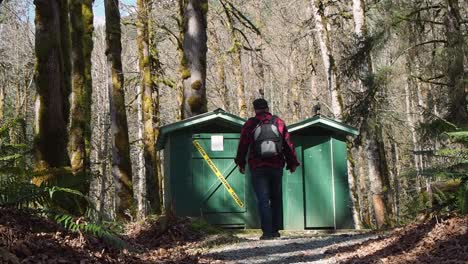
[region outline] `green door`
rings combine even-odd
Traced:
[[[285,169],[283,173],[283,228],[286,230],[300,230],[304,229],[304,198],[303,185],[304,187],[303,178],[303,166],[304,162],[302,154],[302,146],[303,138],[300,136],[295,136],[292,138],[294,145],[298,160],[302,165],[298,167],[294,173],[292,173]]]
[[[334,228],[334,201],[333,190],[332,167],[331,144],[330,137],[325,137],[318,136],[316,137],[308,137],[308,141],[303,148],[304,172],[304,192],[305,224],[305,228]]]
[[[197,206],[201,215],[208,218],[209,222],[214,224],[231,225],[244,225],[243,215],[246,211],[247,206],[246,197],[246,183],[245,176],[240,173],[234,161],[237,149],[239,138],[239,134],[223,134],[195,134],[192,139],[197,141],[221,173],[243,203],[243,207],[239,206],[224,186],[194,145],[192,148],[192,180],[194,191],[199,201],[193,205]]]

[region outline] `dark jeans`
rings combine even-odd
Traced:
[[[251,176],[253,185],[257,200],[257,204],[260,217],[263,234],[268,235],[272,235],[280,229],[282,222],[282,179],[283,169],[281,168],[262,167],[251,170]]]

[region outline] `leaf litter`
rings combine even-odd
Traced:
[[[82,233],[69,232],[53,221],[24,211],[0,207],[0,263],[77,263],[81,264],[94,263],[210,263],[225,263],[222,259],[206,254],[204,247],[210,247],[214,245],[235,244],[243,240],[230,235],[208,234],[205,229],[193,229],[193,219],[167,216],[128,225],[125,234],[119,237],[128,245],[122,249],[117,248],[102,239]],[[350,245],[333,244],[324,251],[320,263],[387,263],[391,264],[414,263],[468,263],[468,216],[457,216],[438,221],[433,220],[396,229],[368,240]],[[293,259],[301,264],[300,257]],[[303,255],[307,256],[306,248]]]

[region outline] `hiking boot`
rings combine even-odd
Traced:
[[[275,238],[273,235],[267,234],[263,234],[260,238],[260,240],[271,240]]]

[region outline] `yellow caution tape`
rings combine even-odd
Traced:
[[[232,197],[238,206],[242,208],[244,207],[244,204],[226,180],[225,178],[212,161],[201,146],[197,140],[193,140],[193,144],[197,149],[203,158],[208,164],[209,166],[221,182]]]

